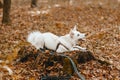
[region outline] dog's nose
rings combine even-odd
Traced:
[[[88,34],[88,33],[84,33],[86,37]]]
[[[87,35],[84,33],[82,33],[82,36],[85,37]]]

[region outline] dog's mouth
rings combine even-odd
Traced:
[[[79,39],[79,41],[85,41],[87,39],[83,38],[85,39]]]

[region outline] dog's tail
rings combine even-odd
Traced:
[[[33,31],[35,32],[32,32],[28,35],[27,40],[29,42],[34,46],[35,46],[36,50],[37,49],[43,48],[44,44],[44,39],[42,33],[38,31]]]

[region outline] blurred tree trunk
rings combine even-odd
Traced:
[[[31,0],[31,6],[32,8],[37,7],[37,0]]]
[[[11,0],[3,0],[3,14],[2,23],[8,24],[9,22],[10,24],[10,12],[11,4]]]
[[[0,2],[0,8],[3,8],[3,5],[1,1]]]

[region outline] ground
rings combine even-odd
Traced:
[[[1,23],[2,19],[2,9],[0,9],[0,59],[6,61],[4,60],[8,60],[10,62],[7,64],[0,64],[0,68],[2,69],[4,68],[1,68],[2,65],[8,65],[13,71],[13,75],[8,75],[8,73],[4,71],[6,70],[1,70],[0,79],[7,80],[11,79],[20,80],[29,80],[27,79],[34,80],[40,78],[41,73],[40,73],[34,69],[31,69],[30,65],[26,65],[31,62],[29,61],[26,63],[22,63],[15,65],[13,59],[20,48],[22,46],[18,43],[22,43],[26,42],[27,35],[32,31],[34,31],[38,30],[42,32],[51,32],[59,36],[67,34],[74,25],[77,25],[80,32],[86,33],[86,41],[81,42],[78,44],[84,47],[85,47],[96,55],[99,59],[103,60],[107,60],[111,65],[107,66],[106,65],[102,65],[95,61],[91,61],[84,64],[78,64],[78,68],[80,72],[84,75],[87,80],[119,80],[120,78],[120,47],[120,0],[73,0],[72,4],[68,2],[70,1],[69,0],[58,2],[55,0],[55,2],[51,3],[46,0],[44,2],[40,1],[38,3],[38,8],[34,8],[34,9],[30,8],[30,2],[26,0],[21,1],[19,0],[12,0],[12,6],[10,16],[12,21],[10,25],[5,25]],[[73,79],[72,77],[71,80],[79,79],[73,75]],[[53,3],[58,3],[54,6]],[[6,56],[10,56],[8,57],[6,59]]]

